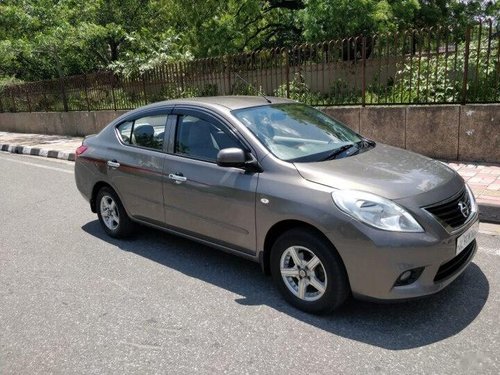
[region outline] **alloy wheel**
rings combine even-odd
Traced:
[[[315,301],[321,298],[325,293],[327,286],[327,278],[325,268],[320,259],[308,248],[300,246],[292,246],[283,251],[280,261],[280,270],[282,278],[287,288],[298,298],[305,301]]]
[[[117,204],[112,197],[108,195],[104,195],[101,199],[100,204],[100,211],[102,219],[107,228],[111,230],[116,230],[120,223]]]

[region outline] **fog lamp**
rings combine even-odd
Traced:
[[[418,268],[417,268],[405,271],[399,276],[394,285],[395,287],[400,286],[409,285],[416,281],[420,276],[422,273],[424,269],[424,267],[420,267]]]

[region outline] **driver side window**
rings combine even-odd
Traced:
[[[189,115],[179,115],[178,120],[175,141],[175,153],[193,158],[212,162],[216,162],[218,152],[222,149],[232,147],[243,148],[239,141],[223,126]]]

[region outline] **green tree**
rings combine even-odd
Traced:
[[[303,26],[303,35],[306,41],[315,42],[323,40],[341,38],[350,36],[367,35],[379,32],[392,31],[406,27],[412,24],[414,17],[420,6],[418,0],[384,0],[380,1],[366,0],[307,0],[300,16]]]
[[[139,70],[149,64],[160,63],[169,58],[178,58],[184,55],[174,49],[180,48],[175,42],[178,33],[168,28],[167,8],[165,2],[153,0],[92,0],[84,2],[73,0],[53,1],[49,0],[10,0],[0,3],[0,51],[1,59],[0,76],[12,76],[27,80],[43,79],[88,72],[112,67],[129,73],[135,67]]]
[[[497,25],[500,12],[500,2],[475,0],[196,0],[0,0],[0,79],[38,80],[105,69],[110,69],[127,75],[136,74],[168,61],[229,54],[260,49],[292,45],[403,29],[436,26],[452,26],[457,30],[456,35],[463,35],[467,24],[483,16],[495,16]]]
[[[191,0],[174,1],[171,10],[173,28],[182,35],[183,39],[196,57],[215,56],[270,47],[277,47],[301,42],[301,30],[296,18],[297,9],[303,7],[302,1],[277,0],[273,1],[251,0],[209,0],[202,2]]]
[[[73,74],[95,67],[95,62],[87,55],[82,55],[82,46],[77,37],[77,33],[73,21],[84,14],[84,9],[74,1],[63,1],[55,3],[48,0],[40,0],[31,2],[6,1],[0,5],[0,55],[4,56],[0,70],[0,75],[16,77],[27,80],[33,80],[56,77],[62,74]]]

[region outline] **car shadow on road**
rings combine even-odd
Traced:
[[[467,327],[480,313],[489,296],[489,283],[481,269],[474,263],[446,289],[435,295],[421,299],[402,303],[383,304],[352,300],[330,316],[316,316],[304,313],[288,305],[273,287],[271,278],[262,273],[258,264],[182,238],[144,227],[130,240],[119,240],[111,238],[105,234],[97,220],[84,224],[82,230],[121,249],[145,257],[166,267],[243,296],[234,302],[243,305],[266,305],[303,322],[339,336],[392,350],[410,349],[431,344],[455,335]]]

